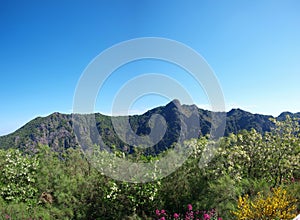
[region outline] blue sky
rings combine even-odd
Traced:
[[[0,135],[6,134],[15,130],[37,116],[45,116],[55,111],[67,113],[72,112],[73,96],[80,76],[89,63],[103,50],[123,41],[141,37],[158,37],[169,38],[184,43],[202,55],[214,71],[222,88],[227,108],[239,107],[250,112],[277,115],[283,111],[300,112],[300,2],[287,0],[221,1],[200,1],[122,0],[118,1],[110,0],[87,1],[71,0],[19,0],[0,0],[0,71],[1,75],[0,88]],[[123,84],[132,78],[144,73],[157,72],[165,74],[178,80],[189,90],[197,105],[201,107],[209,108],[209,103],[204,91],[200,89],[187,77],[185,72],[172,65],[156,61],[146,60],[130,64],[113,73],[101,90],[97,99],[96,110],[105,113],[110,113],[113,97]],[[136,101],[129,111],[139,113],[155,106],[166,104],[169,99],[154,95],[148,95]]]

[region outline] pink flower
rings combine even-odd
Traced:
[[[192,205],[190,204],[189,203],[187,207],[189,212],[190,211],[192,210]]]
[[[156,215],[159,216],[160,214],[160,212],[157,208],[156,210]]]
[[[160,220],[165,220],[165,217],[161,217]]]
[[[203,218],[204,216],[204,220],[209,220],[210,218],[211,217],[207,214],[204,214]]]
[[[161,214],[165,214],[166,213],[164,209],[162,209],[161,212]]]
[[[219,216],[218,220],[222,220],[221,216],[220,218]]]
[[[175,213],[174,213],[173,217],[176,219],[180,218],[179,217],[179,214]]]

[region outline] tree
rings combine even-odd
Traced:
[[[2,169],[1,168],[0,183],[0,193],[4,200],[9,201],[30,203],[34,201],[37,192],[36,181],[37,175],[36,177],[36,173],[39,163],[39,159],[35,156],[27,155],[23,155],[19,150],[11,149],[6,151],[5,159],[1,165]]]

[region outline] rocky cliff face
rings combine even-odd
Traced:
[[[67,148],[77,146],[76,139],[72,127],[72,119],[71,115],[62,114],[58,113],[54,113],[44,118],[39,117],[31,121],[19,129],[15,132],[6,136],[0,137],[0,147],[3,148],[10,148],[10,147],[30,150],[39,144],[44,145],[48,145],[57,151],[60,147]]]

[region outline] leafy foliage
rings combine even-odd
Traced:
[[[276,125],[276,127],[262,135],[253,129],[250,131],[242,131],[236,135],[232,133],[229,137],[225,137],[220,141],[220,145],[216,156],[207,170],[206,168],[207,175],[212,179],[219,176],[228,175],[236,181],[240,181],[245,178],[254,179],[263,179],[270,183],[274,186],[282,184],[284,179],[289,179],[300,169],[299,130],[299,125],[297,120],[287,117],[286,121],[280,121],[272,120]]]
[[[34,154],[14,149],[0,150],[0,219],[41,219],[157,219],[156,208],[161,212],[178,214],[178,218],[184,218],[186,213],[191,214],[191,210],[186,211],[187,204],[193,204],[193,210],[214,210],[214,219],[220,216],[224,219],[244,218],[245,209],[252,213],[261,214],[271,210],[270,206],[285,210],[285,217],[275,216],[279,218],[287,218],[288,214],[294,214],[295,209],[300,208],[299,196],[300,188],[299,146],[300,148],[299,125],[297,121],[291,118],[287,117],[285,121],[272,121],[276,127],[263,134],[253,129],[248,131],[244,130],[236,134],[232,134],[221,139],[217,142],[209,140],[208,136],[190,140],[183,143],[184,147],[193,151],[183,165],[170,175],[164,178],[160,178],[161,170],[155,174],[154,182],[144,183],[124,183],[105,176],[100,168],[95,166],[94,161],[80,150],[71,148],[59,151],[53,151],[50,147],[41,145],[37,147]],[[162,159],[167,151],[155,156],[145,155],[143,151],[136,150],[131,154],[116,150],[114,152],[115,156],[135,161],[154,163]],[[216,154],[210,163],[200,169],[199,164],[200,158],[207,150],[206,146],[217,146],[216,151],[209,151]],[[110,154],[106,151],[100,151],[101,157],[96,159],[104,160],[101,162],[113,166],[109,159]],[[269,188],[275,188],[272,193]],[[202,218],[204,213],[198,213]],[[290,197],[292,194],[297,201]],[[131,176],[129,171],[126,175]]]
[[[32,201],[35,196],[37,192],[37,188],[35,186],[36,179],[37,177],[36,173],[39,163],[39,162],[36,156],[23,155],[19,150],[8,150],[4,159],[1,165],[2,169],[1,168],[0,183],[0,190],[2,198],[7,201],[22,202],[26,202],[28,203]]]

